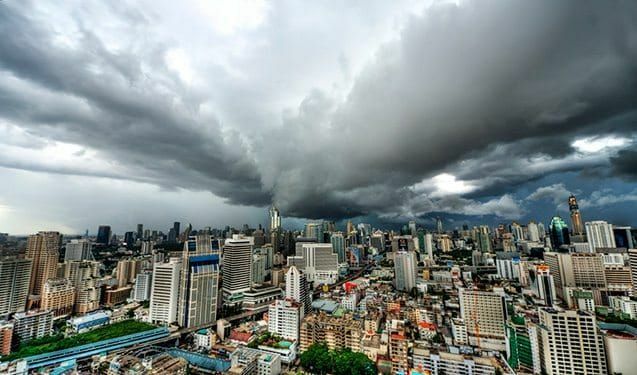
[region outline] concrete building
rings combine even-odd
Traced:
[[[49,310],[53,312],[54,318],[58,318],[69,315],[73,312],[76,290],[70,280],[62,278],[62,279],[57,278],[47,280],[44,287],[41,298],[41,308],[44,310]]]
[[[306,276],[299,270],[295,266],[291,266],[286,275],[286,287],[285,291],[286,297],[300,303],[303,307],[304,313],[309,313],[311,306],[311,296],[309,287],[307,281]]]
[[[53,311],[28,311],[26,312],[19,312],[14,315],[14,331],[13,335],[18,337],[21,343],[35,338],[40,338],[51,334],[53,330]]]
[[[595,315],[589,312],[570,310],[559,310],[548,308],[539,308],[539,327],[541,368],[548,375],[564,374],[568,373],[598,375],[607,374],[606,353],[602,336],[597,327]]]
[[[181,275],[181,259],[172,257],[168,263],[157,263],[154,265],[149,312],[151,322],[157,324],[171,324],[177,321],[177,314],[179,299],[178,300]]]
[[[497,293],[464,289],[460,289],[459,295],[461,316],[466,326],[470,344],[486,349],[501,350],[505,350],[505,323],[507,316],[506,306],[503,297]]]
[[[93,260],[92,246],[89,240],[83,239],[73,239],[65,245],[65,252],[64,261],[72,261]]]
[[[411,251],[407,252],[400,252],[396,253],[394,259],[395,281],[395,288],[400,291],[409,292],[416,286],[416,272],[417,261],[415,252]]]
[[[118,261],[116,268],[116,276],[118,281],[118,285],[121,287],[134,283],[137,275],[141,271],[142,265],[142,261],[138,259],[122,259]]]
[[[297,252],[297,256],[288,257],[288,266],[295,266],[304,272],[307,278],[308,282],[314,282],[315,286],[319,284],[335,284],[338,280],[338,254],[334,253],[331,243],[303,243],[300,248],[300,252]]]
[[[252,237],[246,237],[242,235],[233,235],[231,239],[226,240],[223,247],[223,281],[222,286],[224,305],[235,305],[241,302],[243,298],[243,292],[249,291],[252,285],[252,267],[253,241]]]
[[[47,280],[56,277],[59,254],[60,241],[61,237],[59,232],[41,232],[28,236],[26,249],[25,258],[32,261],[32,268],[30,282],[29,295],[34,296],[32,305],[38,305],[36,296],[40,296]]]
[[[29,286],[32,268],[32,261],[28,259],[20,259],[13,257],[0,258],[0,317],[5,317],[11,314],[24,311],[27,301],[29,290]]]
[[[501,365],[492,357],[473,357],[445,352],[441,352],[419,347],[413,349],[412,361],[413,359],[413,369],[412,374],[416,373],[436,375],[448,374],[459,375],[495,375],[499,373],[505,373]]]
[[[342,317],[338,317],[321,313],[316,314],[314,313],[305,316],[301,324],[300,337],[300,351],[302,352],[308,349],[312,344],[320,342],[325,342],[329,349],[333,350],[337,348],[348,348],[356,352],[361,351],[361,341],[363,333],[363,321],[355,319],[352,314],[346,314]]]
[[[300,325],[304,315],[304,307],[299,303],[290,299],[284,300],[277,300],[270,304],[268,310],[268,331],[276,334],[288,340],[292,340],[298,342],[300,337]]]
[[[0,355],[7,355],[11,353],[12,344],[13,338],[13,333],[14,327],[13,323],[5,321],[0,321]]]
[[[137,302],[146,301],[150,299],[151,290],[152,284],[152,270],[146,270],[138,274],[137,274],[133,291],[132,299]]]
[[[557,302],[557,296],[555,284],[553,276],[550,271],[549,266],[545,265],[538,265],[533,269],[534,275],[534,279],[533,288],[537,296],[542,300],[544,305],[550,307],[554,306]]]
[[[616,246],[613,232],[612,225],[604,221],[593,221],[585,223],[586,231],[586,236],[589,244],[590,252],[593,253],[599,248],[613,248]]]
[[[608,374],[633,374],[637,372],[637,337],[637,328],[623,324],[605,324],[599,324],[604,338],[605,347],[607,355]]]

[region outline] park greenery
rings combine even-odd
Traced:
[[[301,365],[305,371],[315,374],[352,375],[374,375],[378,373],[375,364],[365,354],[354,352],[347,348],[342,348],[334,350],[330,350],[325,343],[312,344],[306,351],[301,354],[300,360]]]
[[[31,340],[21,343],[14,352],[4,357],[0,358],[3,362],[27,357],[40,354],[56,351],[118,337],[150,330],[157,327],[150,324],[132,320],[127,320],[120,322],[97,328],[87,332],[65,337],[61,335],[53,335]]]

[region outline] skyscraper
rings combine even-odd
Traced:
[[[587,239],[589,244],[590,252],[595,252],[597,248],[613,248],[616,246],[613,232],[612,225],[604,221],[592,221],[590,222],[586,222],[585,224]]]
[[[409,251],[411,252],[400,252],[396,253],[394,261],[395,275],[395,286],[397,290],[408,292],[412,290],[416,285],[416,264],[417,264],[415,252]]]
[[[268,312],[268,331],[276,334],[288,340],[292,340],[298,342],[300,330],[300,324],[303,319],[304,313],[304,307],[299,303],[291,299],[287,299],[283,300],[276,300],[269,305]]]
[[[230,239],[226,240],[223,247],[223,278],[222,287],[224,300],[224,304],[229,305],[233,305],[243,300],[243,292],[248,291],[251,287],[252,268],[253,240],[251,237],[246,237],[242,235],[235,235]]]
[[[137,224],[137,228],[136,233],[137,239],[139,240],[143,239],[143,232],[144,234],[143,228],[143,224]]]
[[[331,234],[331,243],[334,251],[338,256],[338,263],[342,263],[346,261],[345,252],[345,240],[344,236],[342,232],[335,232]]]
[[[547,307],[539,309],[539,341],[541,365],[543,371],[548,375],[565,374],[607,374],[606,357],[603,339],[597,327],[595,315],[590,312],[570,310],[562,311]]]
[[[279,210],[273,205],[272,205],[269,210],[270,224],[270,230],[271,232],[279,230],[281,227],[281,219]]]
[[[424,236],[424,252],[429,260],[433,260],[433,252],[434,248],[433,239],[433,235],[430,233],[426,233]]]
[[[438,234],[442,234],[443,232],[443,223],[441,218],[439,217],[436,218],[436,222],[437,230]]]
[[[556,303],[556,297],[557,299],[555,284],[553,277],[551,274],[549,266],[545,265],[538,265],[535,269],[535,278],[533,286],[538,296],[543,302],[544,305],[550,307],[554,306]]]
[[[551,221],[549,227],[551,242],[552,246],[556,249],[562,246],[570,243],[570,238],[569,234],[568,227],[562,218],[558,216],[554,216]]]
[[[152,323],[161,324],[170,324],[177,321],[177,314],[179,302],[179,292],[181,269],[181,259],[172,257],[168,263],[155,263],[153,271],[153,275],[150,302],[149,316]]]
[[[13,257],[8,257],[4,258],[0,258],[0,319],[14,313],[24,311],[28,296],[30,279],[32,268],[32,261],[28,259],[20,259]]]
[[[464,289],[460,289],[459,295],[461,316],[465,324],[470,344],[486,349],[499,350],[505,350],[505,332],[506,310],[504,299],[501,295],[491,292]]]
[[[79,261],[84,260],[94,260],[93,255],[91,249],[92,247],[90,242],[86,239],[74,239],[67,243],[66,246],[64,261],[75,260]]]
[[[584,234],[584,227],[582,224],[582,220],[577,201],[575,196],[571,194],[568,199],[568,203],[569,207],[570,215],[573,227],[572,230],[573,235],[580,236]]]
[[[112,236],[111,227],[108,225],[101,225],[98,227],[98,231],[96,239],[96,243],[99,244],[104,245],[108,245],[110,244],[111,236]]]
[[[534,242],[538,242],[540,241],[540,237],[538,225],[534,222],[532,221],[528,223],[527,228],[527,232],[528,240]]]
[[[286,298],[289,298],[299,303],[303,306],[305,313],[309,313],[311,306],[311,296],[306,276],[299,270],[295,266],[291,266],[286,274]]]
[[[32,260],[32,267],[29,291],[29,295],[40,296],[47,280],[56,277],[58,260],[59,256],[60,236],[59,232],[40,232],[28,237],[25,258]]]
[[[220,263],[220,249],[218,240],[214,239],[211,235],[205,233],[191,236],[184,244],[181,279],[179,309],[178,316],[181,326],[188,327],[211,324],[215,324],[218,299],[218,294]],[[252,274],[248,272],[246,277],[250,278]],[[239,272],[246,273],[245,269]]]

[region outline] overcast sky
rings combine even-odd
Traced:
[[[554,213],[565,215],[565,199],[571,191],[580,197],[584,219],[606,219],[617,224],[637,224],[637,107],[637,2],[591,1],[275,1],[46,1],[4,0],[0,6],[0,232],[22,233],[53,229],[68,233],[95,232],[98,224],[111,224],[119,234],[139,223],[166,231],[172,221],[192,222],[195,227],[265,223],[265,207],[276,203],[290,224],[309,218],[365,220],[390,225],[414,219],[428,226],[433,217],[444,216],[447,225],[537,220],[547,222]]]

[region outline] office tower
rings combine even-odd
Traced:
[[[542,370],[548,375],[565,374],[593,374],[598,375],[607,374],[606,361],[606,356],[603,339],[597,327],[595,315],[589,312],[570,310],[562,311],[547,307],[539,309],[540,358]]]
[[[637,295],[637,249],[629,249],[628,252],[629,261],[629,265],[631,272],[633,291],[634,294]]]
[[[25,312],[19,312],[14,315],[14,330],[13,335],[18,337],[21,343],[29,340],[39,338],[50,335],[53,331],[53,312],[44,310],[36,311],[32,310]]]
[[[434,258],[433,252],[434,248],[433,241],[433,235],[430,233],[426,233],[424,236],[424,252],[429,260],[433,260]]]
[[[602,254],[592,253],[574,253],[570,255],[573,267],[575,286],[590,289],[602,289],[606,287],[606,280]]]
[[[124,233],[124,242],[125,243],[127,248],[130,249],[135,245],[135,236],[134,232],[130,231]]]
[[[13,323],[4,321],[0,321],[0,355],[4,356],[10,354],[12,346],[14,325]]]
[[[316,223],[310,222],[312,223],[306,223],[304,229],[304,235],[307,239],[308,238],[316,239],[316,242],[321,243],[323,238],[323,232],[322,223]]]
[[[307,350],[313,344],[323,342],[327,345],[330,350],[335,350],[338,348],[348,348],[355,352],[361,352],[361,340],[363,333],[363,321],[354,317],[351,313],[346,313],[342,316],[327,315],[323,313],[306,315],[301,323],[300,336],[300,352]]]
[[[251,287],[253,240],[251,237],[247,237],[240,235],[235,235],[230,239],[226,240],[223,247],[223,280],[222,287],[224,299],[224,303],[228,305],[233,305],[240,302],[243,297],[243,292],[248,291]]]
[[[44,287],[41,298],[41,308],[44,310],[49,310],[53,312],[55,318],[70,315],[73,311],[75,300],[75,287],[68,279],[62,278],[48,279]]]
[[[490,252],[492,251],[492,247],[491,243],[490,232],[489,227],[485,225],[481,225],[478,229],[477,236],[478,241],[478,245],[480,249],[483,253]]]
[[[155,242],[153,241],[142,241],[141,244],[141,254],[144,255],[152,254],[154,249]]]
[[[300,303],[304,308],[305,315],[311,311],[311,296],[307,280],[306,275],[304,274],[294,266],[291,266],[286,274],[286,290],[285,288],[286,297]]]
[[[568,202],[571,220],[573,226],[572,231],[573,235],[577,235],[580,236],[584,234],[584,228],[582,224],[582,220],[579,209],[577,201],[575,196],[571,194],[568,199]]]
[[[253,255],[252,266],[252,285],[260,285],[264,283],[266,274],[266,255],[261,254],[257,253]]]
[[[331,236],[331,243],[334,251],[338,256],[338,263],[342,263],[346,261],[345,250],[345,240],[344,236],[342,232],[334,232]]]
[[[288,340],[292,340],[298,342],[300,337],[300,325],[304,315],[304,307],[299,303],[291,299],[286,299],[284,300],[277,300],[270,304],[268,308],[268,331],[276,334]]]
[[[558,216],[554,216],[551,221],[549,227],[551,242],[554,249],[560,248],[562,245],[566,245],[570,243],[570,238],[569,234],[568,227],[562,218]]]
[[[278,231],[281,227],[281,218],[279,210],[273,205],[272,205],[269,210],[270,224],[270,228],[269,228],[271,232]]]
[[[108,225],[101,225],[98,227],[98,231],[96,239],[96,243],[98,244],[105,245],[109,245],[112,237],[111,227]]]
[[[321,284],[335,284],[338,280],[338,255],[334,253],[331,244],[309,243],[301,243],[297,241],[297,256],[291,256],[287,258],[289,266],[294,265],[305,273],[309,282],[314,282],[316,285]]]
[[[136,235],[136,236],[138,240],[142,240],[143,238],[144,231],[143,226],[143,224],[137,224]]]
[[[67,243],[66,246],[64,261],[77,260],[79,261],[84,260],[93,260],[92,247],[90,242],[86,239],[74,239]]]
[[[538,225],[535,222],[531,221],[532,222],[529,222],[527,226],[527,230],[528,240],[532,242],[538,242],[540,241],[540,237]]]
[[[173,224],[173,228],[172,228],[175,234],[175,241],[178,241],[180,233],[180,222],[174,222]]]
[[[505,335],[506,307],[503,296],[492,292],[481,291],[464,289],[460,289],[459,295],[461,316],[466,326],[470,344],[484,349],[499,350],[505,350]]]
[[[32,261],[27,259],[20,259],[13,257],[0,258],[0,318],[18,312],[24,311],[29,293],[29,286],[32,268]]]
[[[544,256],[545,263],[549,266],[550,272],[554,279],[557,296],[564,301],[566,296],[564,288],[569,287],[575,287],[575,280],[572,260],[569,254],[550,252],[546,252]]]
[[[521,263],[519,255],[507,256],[509,254],[516,254],[509,252],[498,252],[496,256],[496,266],[497,274],[501,279],[512,280],[520,281],[521,275],[522,274]]]
[[[121,287],[125,286],[125,285],[134,283],[137,273],[141,271],[142,261],[137,259],[132,259],[120,259],[117,264],[116,269],[116,273],[118,284]]]
[[[590,252],[593,253],[599,248],[614,248],[616,247],[614,235],[613,234],[612,225],[604,221],[593,221],[585,223],[587,239],[589,244]]]
[[[261,229],[261,225],[259,225],[259,228],[252,232],[252,235],[254,239],[254,244],[255,248],[260,248],[264,246],[266,242],[265,241],[265,234],[263,230]]]
[[[517,242],[521,241],[525,239],[523,228],[518,223],[514,222],[511,225],[511,234],[512,234],[515,241]]]
[[[57,269],[57,264],[59,256],[60,236],[59,232],[38,232],[40,233],[28,236],[25,258],[32,260],[32,267],[29,292],[30,295],[37,296],[41,295],[44,285],[48,279],[56,277]]]
[[[151,323],[160,324],[171,324],[177,321],[177,314],[179,302],[179,294],[182,264],[180,258],[171,258],[168,263],[154,263],[149,312]]]
[[[438,236],[438,247],[440,251],[445,252],[450,252],[452,249],[452,242],[448,235],[444,234]]]
[[[534,270],[534,282],[533,286],[536,293],[538,297],[542,300],[544,305],[550,307],[554,306],[556,303],[557,294],[556,293],[555,281],[548,265],[537,265]]]
[[[395,278],[395,286],[398,291],[409,292],[416,286],[416,268],[417,262],[415,252],[397,252],[394,260]]]
[[[439,217],[437,217],[436,220],[436,225],[438,234],[442,234],[443,232],[443,223],[441,218]]]
[[[149,300],[150,298],[152,282],[152,270],[146,270],[136,275],[136,278],[133,293],[133,300],[139,302]]]
[[[220,265],[220,252],[219,241],[215,239],[209,234],[204,233],[192,236],[185,242],[182,257],[182,270],[180,288],[179,310],[178,315],[181,326],[186,327],[205,325],[211,325],[215,323],[218,300],[218,296]],[[251,276],[250,263],[246,268],[233,270],[250,280]]]
[[[546,235],[546,230],[544,225],[542,222],[538,222],[537,224],[540,240],[544,240],[544,239]]]

